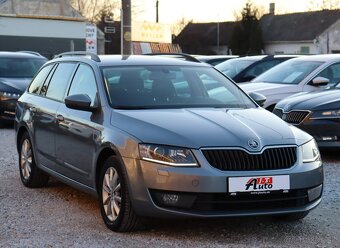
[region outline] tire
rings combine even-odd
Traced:
[[[20,139],[19,148],[19,167],[20,177],[23,184],[27,187],[32,188],[36,188],[46,186],[48,182],[49,176],[44,172],[36,166],[32,144],[29,136],[26,131]]]
[[[304,211],[306,212],[302,212],[296,213],[288,214],[277,216],[277,219],[284,221],[296,221],[301,220],[306,217],[309,213],[309,211]]]
[[[135,231],[141,227],[140,219],[135,212],[132,205],[127,184],[127,177],[126,173],[118,159],[112,155],[105,162],[100,172],[99,191],[99,202],[101,214],[105,224],[110,230],[118,232],[124,232]]]

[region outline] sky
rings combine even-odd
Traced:
[[[159,23],[173,24],[184,17],[187,20],[192,20],[195,22],[204,22],[233,21],[235,18],[235,13],[239,12],[245,4],[247,0],[159,0]],[[253,3],[257,6],[263,9],[264,13],[269,13],[269,4],[274,1],[275,5],[276,13],[300,12],[307,11],[310,4],[311,0],[254,0]],[[138,15],[134,15],[134,21],[146,21],[155,22],[155,10],[156,0],[132,0],[132,4],[137,7]],[[312,0],[315,4],[320,4],[323,0]]]

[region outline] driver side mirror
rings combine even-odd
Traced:
[[[314,86],[319,87],[317,86],[322,86],[326,85],[331,81],[327,78],[323,77],[317,77],[313,79],[311,83]]]
[[[91,106],[91,99],[88,95],[84,94],[78,94],[74,95],[71,95],[65,98],[65,104],[67,108],[73,109],[91,112],[93,112],[99,107],[93,106]]]
[[[252,91],[249,95],[259,106],[263,107],[266,100],[266,97],[263,95],[259,93],[253,92]]]

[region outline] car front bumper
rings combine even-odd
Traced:
[[[299,128],[305,131],[314,137],[317,142],[319,147],[336,147],[340,148],[340,119],[338,118],[336,119],[309,119],[298,125],[296,126]]]
[[[15,118],[15,111],[17,100],[18,99],[1,99],[0,102],[0,120],[13,121]]]
[[[138,215],[152,217],[162,217],[166,218],[175,217],[217,217],[240,216],[268,215],[294,213],[308,211],[314,208],[320,203],[323,186],[323,169],[321,160],[310,163],[303,163],[300,157],[294,166],[288,169],[257,171],[221,171],[210,166],[201,152],[197,150],[193,152],[201,167],[196,168],[182,168],[166,166],[159,164],[141,160],[128,158],[123,158],[129,180],[129,189],[131,193],[131,198],[134,208]],[[228,194],[227,186],[229,177],[235,177],[274,176],[277,175],[289,175],[290,181],[290,188],[287,192],[279,191],[273,191],[268,194],[259,195],[255,194],[243,193],[235,195]],[[164,199],[169,199],[165,202],[164,203]],[[172,203],[177,200],[176,204]]]

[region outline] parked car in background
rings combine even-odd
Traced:
[[[66,183],[98,196],[101,214],[107,227],[115,231],[131,231],[138,227],[141,217],[157,217],[174,218],[276,215],[289,220],[302,219],[321,202],[323,187],[323,168],[316,144],[312,136],[288,124],[260,107],[233,82],[208,64],[154,56],[101,56],[81,57],[76,54],[61,54],[58,58],[46,63],[34,79],[28,89],[19,99],[16,112],[16,142],[19,155],[19,172],[22,183],[27,187],[40,187],[46,185],[50,174]]]
[[[264,107],[271,111],[272,111],[277,103],[281,100],[291,95],[301,92],[319,91],[331,86],[340,81],[340,55],[332,54],[326,55],[318,55],[306,56],[293,59],[287,61],[269,70],[253,80],[251,83],[241,85],[241,88],[247,92],[257,92],[262,94],[267,98]]]
[[[234,55],[200,55],[196,55],[198,56],[193,56],[202,62],[204,62],[214,66],[230,59],[236,58],[240,56]]]
[[[15,108],[17,100],[26,89],[31,80],[36,73],[40,68],[47,60],[47,59],[38,54],[35,54],[31,52],[0,52],[0,126],[6,121],[13,121],[15,114]]]
[[[223,73],[238,83],[246,82],[250,81],[269,69],[289,59],[297,57],[297,55],[260,55],[256,56],[249,56],[232,59],[228,60],[217,65],[215,67]]]
[[[296,126],[312,135],[316,140],[320,148],[321,147],[335,147],[340,148],[340,81],[338,84],[328,88],[325,90],[320,92],[300,93],[284,99],[277,104],[273,112],[278,116],[287,122]]]

